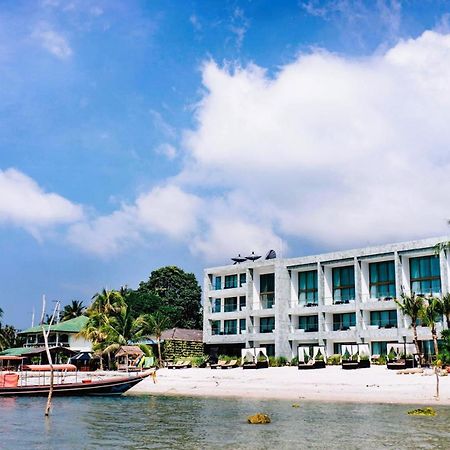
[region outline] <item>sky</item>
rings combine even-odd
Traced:
[[[76,298],[88,305],[92,296],[103,288],[135,287],[159,266],[177,265],[201,279],[204,267],[227,264],[232,256],[254,252],[264,255],[270,248],[287,257],[449,234],[450,172],[450,1],[413,0],[329,1],[216,0],[200,1],[76,0],[0,0],[0,272],[4,321],[22,328],[30,325],[33,308],[39,317],[43,293],[50,309],[57,299],[65,304]]]

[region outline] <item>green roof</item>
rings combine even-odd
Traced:
[[[26,347],[22,347],[18,348],[11,348],[4,350],[0,352],[0,355],[15,356],[22,356],[35,351],[37,349],[32,347],[24,348]]]
[[[79,333],[81,330],[87,323],[89,319],[85,316],[79,316],[79,317],[55,324],[50,327],[51,331],[57,332],[74,333]],[[22,334],[41,333],[42,331],[42,326],[40,325],[22,331],[18,334]],[[47,325],[44,325],[45,329],[49,329]]]

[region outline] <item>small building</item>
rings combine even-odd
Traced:
[[[53,362],[58,363],[66,362],[69,358],[80,352],[88,352],[92,351],[92,343],[78,335],[89,319],[85,316],[79,316],[79,317],[52,325],[51,324],[48,340],[49,347]],[[25,357],[25,362],[48,363],[43,334],[43,326],[48,331],[48,325],[39,325],[19,332],[19,335],[23,337],[25,342],[23,347],[13,348],[3,350],[0,355],[18,356]]]
[[[194,357],[200,357],[204,355],[203,334],[202,330],[189,329],[175,328],[164,330],[161,336],[161,340],[163,343],[163,354],[165,360],[175,360]]]
[[[77,352],[88,352],[92,350],[90,342],[82,337],[79,336],[80,331],[82,330],[89,320],[87,316],[80,316],[73,319],[57,323],[50,326],[50,332],[48,338],[49,347],[64,347]],[[19,332],[19,335],[23,336],[25,340],[24,347],[28,348],[30,347],[34,348],[45,347],[43,333],[43,326],[48,331],[48,325],[39,325]]]
[[[119,348],[115,354],[115,357],[118,370],[123,370],[127,371],[132,370],[137,368],[139,362],[144,355],[144,353],[138,346],[134,345],[124,345]]]

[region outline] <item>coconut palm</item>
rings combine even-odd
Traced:
[[[450,329],[450,293],[446,293],[448,294],[443,295],[441,299],[440,299],[442,307],[442,314],[445,316],[446,320],[447,329]]]
[[[106,317],[104,322],[103,329],[107,336],[106,339],[108,345],[104,350],[105,354],[110,354],[118,349],[122,345],[126,345],[131,342],[136,342],[147,334],[148,335],[149,327],[143,315],[136,318],[133,317],[131,309],[128,305],[120,307],[120,310]]]
[[[100,369],[103,370],[103,360],[101,356],[103,351],[106,346],[107,334],[104,329],[105,318],[105,314],[94,310],[89,312],[89,319],[86,324],[81,330],[78,335],[91,342],[94,351],[100,358]]]
[[[82,301],[74,300],[72,300],[70,304],[64,306],[61,316],[61,321],[66,321],[80,316],[84,314],[85,308]]]
[[[420,316],[424,306],[424,298],[413,293],[409,296],[403,292],[401,295],[401,300],[395,298],[395,301],[399,307],[402,313],[407,316],[411,319],[411,326],[413,330],[413,340],[416,348],[416,352],[420,357],[422,362],[421,350],[418,339],[417,332],[417,327]]]
[[[96,293],[92,298],[93,302],[88,309],[88,314],[94,311],[107,314],[115,311],[119,311],[121,307],[125,305],[125,301],[123,297],[119,291],[103,289],[100,293]]]
[[[422,322],[425,326],[429,327],[432,335],[435,356],[439,355],[438,354],[438,343],[436,327],[436,322],[439,322],[442,318],[442,303],[440,299],[435,297],[431,297],[424,301],[424,306],[420,312],[419,316]]]
[[[162,363],[161,352],[161,338],[162,332],[170,326],[171,322],[169,317],[164,315],[157,311],[153,314],[147,315],[146,318],[151,334],[155,336],[157,341],[158,351],[158,355],[159,367]]]

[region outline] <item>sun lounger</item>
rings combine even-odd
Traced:
[[[359,365],[358,361],[348,360],[343,360],[342,363],[342,369],[347,370],[359,369]]]
[[[221,369],[226,369],[235,368],[239,367],[238,361],[235,359],[236,360],[231,360],[227,363],[221,366]]]
[[[215,369],[220,368],[226,364],[226,361],[224,360],[219,360],[217,364],[211,364],[210,367],[211,369]]]
[[[304,370],[313,369],[315,363],[313,359],[311,358],[307,363],[303,362],[298,364],[298,369],[300,370]]]

